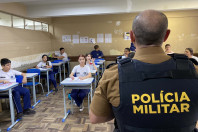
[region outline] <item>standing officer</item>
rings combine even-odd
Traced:
[[[174,55],[173,58],[166,55],[161,47],[163,42],[168,38],[170,31],[167,29],[168,25],[167,17],[162,13],[154,10],[147,10],[140,13],[133,22],[132,31],[130,32],[132,41],[137,49],[134,59],[127,58],[120,61],[118,65],[113,66],[105,71],[100,81],[93,98],[89,114],[91,123],[99,123],[106,122],[115,118],[118,126],[118,131],[123,132],[191,132],[195,131],[196,124],[198,117],[198,82],[195,68],[185,55]]]

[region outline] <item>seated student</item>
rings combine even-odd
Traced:
[[[76,65],[73,69],[70,75],[70,77],[73,81],[74,79],[74,74],[76,74],[76,78],[77,77],[81,80],[83,80],[91,77],[91,73],[90,68],[86,65],[85,64],[85,57],[84,55],[80,55],[78,60],[79,64],[80,65]],[[74,100],[77,105],[80,109],[78,110],[83,111],[84,108],[83,103],[83,99],[85,98],[89,91],[89,89],[73,89],[71,92],[71,96]]]
[[[86,57],[86,61],[87,59],[86,64],[86,65],[90,67],[91,70],[96,70],[97,72],[97,67],[95,65],[94,60],[96,60],[92,58],[91,54],[87,54]]]
[[[98,45],[95,45],[94,48],[95,50],[92,51],[91,54],[93,58],[102,58],[104,56],[102,50],[101,52]]]
[[[16,107],[17,113],[17,119],[22,118],[23,114],[25,115],[29,115],[37,113],[35,111],[30,109],[31,107],[30,93],[29,89],[27,89],[21,86],[16,86],[18,87],[13,88],[12,94],[13,96],[13,100]],[[7,83],[11,82],[15,83],[16,81],[15,75],[22,75],[23,77],[22,83],[27,83],[27,81],[26,74],[18,71],[14,70],[11,69],[11,61],[9,59],[5,58],[4,57],[1,61],[2,70],[0,70],[0,83]],[[21,100],[21,96],[23,97],[23,101],[24,105],[22,109]]]
[[[129,48],[125,48],[124,51],[124,55],[123,53],[122,59],[125,58],[127,58],[130,53],[130,49]]]
[[[65,54],[65,49],[64,48],[60,48],[60,52],[58,53],[53,53],[52,56],[54,58],[56,58],[60,60],[67,61],[68,61],[68,57],[66,53]]]
[[[50,61],[47,61],[47,55],[44,54],[42,57],[42,62],[41,62],[36,66],[37,70],[39,68],[52,68],[52,65]],[[58,91],[56,81],[54,77],[54,72],[50,71],[49,72],[49,78],[50,82],[52,82],[54,86],[55,90],[56,93]]]
[[[198,57],[194,56],[193,55],[193,49],[191,48],[186,48],[185,51],[185,55],[188,56],[189,60],[191,58],[197,61],[198,63]]]
[[[165,47],[165,53],[168,54],[173,54],[174,53],[171,49],[171,45],[170,44],[166,44]]]

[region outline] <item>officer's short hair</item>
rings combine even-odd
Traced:
[[[60,51],[64,49],[62,46],[60,49]]]
[[[11,61],[10,60],[6,58],[2,58],[1,61],[1,65],[4,66],[9,63],[11,63]]]
[[[185,49],[189,51],[192,56],[193,54],[193,49],[191,48],[187,48]]]
[[[170,44],[166,44],[165,47],[170,46],[172,46]]]
[[[168,20],[166,16],[166,15],[161,12],[156,11],[152,10],[146,12],[141,13],[137,16],[136,17],[133,22],[132,29],[132,30],[135,35],[135,39],[137,43],[137,44],[142,45],[161,45],[164,40],[165,35],[167,30],[168,24]]]
[[[98,44],[97,46],[96,44],[94,47],[95,50],[99,48]]]

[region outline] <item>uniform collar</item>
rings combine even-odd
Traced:
[[[161,46],[150,46],[148,47],[136,49],[136,52],[134,58],[135,59],[148,63],[160,63],[164,61],[168,60],[172,57],[170,57],[167,55],[166,54],[164,51]]]

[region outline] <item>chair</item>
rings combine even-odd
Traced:
[[[27,69],[27,73],[38,73],[39,79],[39,81],[37,82],[35,82],[35,86],[40,85],[41,85],[41,87],[44,95],[44,91],[43,86],[40,82],[40,77],[41,73],[39,69]],[[22,85],[26,86],[33,86],[33,82],[27,82],[28,83]]]

